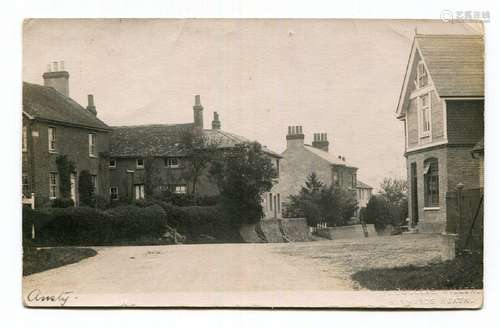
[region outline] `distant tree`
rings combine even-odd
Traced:
[[[352,216],[357,207],[357,202],[353,193],[337,186],[326,186],[317,176],[314,171],[307,178],[299,194],[289,196],[289,201],[286,205],[287,214],[292,217],[305,217],[310,226],[314,226],[319,223],[326,222],[330,226],[344,225],[348,219]]]
[[[217,183],[220,191],[220,198],[222,207],[231,214],[232,220],[234,225],[239,227],[243,223],[254,223],[259,221],[263,215],[263,211],[261,203],[263,193],[271,190],[276,172],[268,155],[264,153],[261,145],[255,142],[236,145],[236,146],[217,153],[219,155],[212,162],[210,172]]]
[[[198,131],[194,130],[192,131],[186,131],[181,134],[181,140],[179,148],[184,155],[186,159],[183,163],[182,177],[188,181],[191,188],[190,192],[196,197],[198,181],[200,177],[205,169],[207,169],[217,154],[219,142],[210,139],[206,135]]]
[[[402,179],[392,178],[385,178],[380,185],[380,190],[377,195],[372,196],[367,206],[365,216],[367,222],[375,225],[377,229],[382,229],[387,225],[400,226],[404,221],[408,214],[407,185],[407,181]]]

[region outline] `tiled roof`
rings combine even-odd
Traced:
[[[89,128],[109,130],[111,128],[100,120],[92,113],[72,99],[63,95],[51,87],[47,87],[35,84],[23,82],[23,111],[33,118],[52,122],[56,122]]]
[[[331,164],[338,165],[352,166],[347,163],[332,153],[327,152],[314,147],[309,145],[304,145],[305,149],[322,158],[327,161]]]
[[[477,96],[484,96],[484,40],[482,36],[474,35],[417,35],[415,38],[436,88],[440,97],[452,96],[456,97]]]
[[[182,134],[188,131],[192,131],[194,127],[193,123],[169,125],[163,124],[152,125],[122,126],[114,127],[110,139],[110,156],[115,157],[135,157],[158,156],[181,156],[183,155],[179,148],[182,136]],[[251,142],[247,138],[224,131],[207,129],[203,131],[210,141],[217,143],[219,148],[226,148],[233,147],[237,144]],[[272,156],[280,157],[280,155],[268,149],[263,146],[265,152]]]
[[[372,189],[374,188],[370,186],[363,182],[358,179],[357,178],[356,184],[356,188],[361,189]]]

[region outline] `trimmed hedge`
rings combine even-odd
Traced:
[[[23,209],[23,235],[26,245],[34,244],[51,246],[98,245],[146,244],[157,243],[167,230],[167,218],[164,210],[157,205],[140,208],[136,206],[121,206],[104,211],[88,207],[54,208],[39,210]],[[36,237],[34,241],[31,240],[31,226],[34,222]]]
[[[155,201],[156,204],[160,205],[167,214],[169,225],[176,228],[179,233],[186,235],[188,242],[193,243],[207,242],[207,241],[223,243],[236,242],[243,242],[239,233],[239,228],[232,223],[235,221],[231,219],[231,215],[220,206],[192,206],[180,207],[161,201]]]

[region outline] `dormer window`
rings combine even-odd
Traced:
[[[165,166],[168,168],[178,168],[179,166],[179,162],[178,158],[174,157],[168,157],[170,158],[165,158]]]
[[[418,65],[417,72],[417,84],[418,88],[422,88],[428,85],[428,77],[426,69],[423,61],[420,61]]]

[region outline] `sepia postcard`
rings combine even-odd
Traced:
[[[484,110],[484,23],[489,20],[488,12],[474,12],[464,19],[449,11],[436,20],[301,19],[25,19],[23,29],[22,140],[23,303],[28,307],[201,307],[300,308],[382,308],[481,309],[483,296]]]

